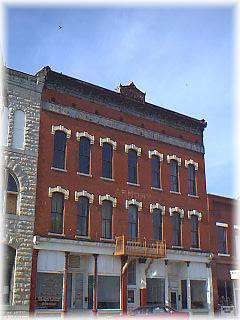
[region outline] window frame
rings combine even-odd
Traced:
[[[18,109],[13,112],[13,121],[12,138],[12,146],[14,149],[18,149],[23,150],[25,149],[26,141],[26,112],[20,109]],[[17,114],[21,114],[20,113],[23,115],[24,119],[24,125],[20,128],[16,127],[16,125],[17,119],[16,121]],[[23,140],[21,146],[18,145],[17,142],[18,141],[16,137],[20,136],[19,135],[19,131],[21,131],[21,133],[23,136]]]
[[[188,164],[188,195],[193,196],[197,196],[197,178],[195,166],[192,164]]]
[[[52,168],[60,170],[66,171],[66,164],[67,146],[67,133],[61,130],[57,130],[54,132],[53,147],[53,153],[52,164]],[[57,148],[57,144],[60,142],[57,142],[58,135],[60,135],[61,134],[63,138],[64,136],[64,141],[62,145],[61,146],[62,147],[64,146],[63,150],[60,150],[60,146],[59,147],[59,151]],[[61,156],[63,159],[62,158],[60,162],[58,156],[61,152]],[[61,164],[60,167],[58,162],[62,163]]]
[[[174,213],[173,211],[171,218],[172,216],[172,246],[175,247],[182,247],[182,219],[180,213],[175,211]],[[176,229],[175,223],[177,220],[175,219],[178,219],[179,224],[179,229],[180,230]],[[175,234],[174,236],[174,231],[177,230],[178,232],[178,237]],[[177,238],[177,242],[173,241]],[[176,218],[177,217],[179,218]]]
[[[113,145],[107,142],[103,142],[102,145],[102,178],[111,179],[113,179],[113,164],[114,150]],[[107,150],[110,150],[109,154],[108,153],[105,148],[110,148]],[[105,173],[109,171],[111,173],[108,175]],[[110,154],[110,158],[106,157],[106,155],[108,155]]]
[[[161,161],[158,155],[152,155],[151,158],[151,187],[154,188],[161,189]],[[155,185],[155,181],[156,179],[157,183]],[[157,179],[156,177],[157,175]]]
[[[89,224],[90,216],[90,202],[88,197],[84,196],[79,196],[78,199],[77,203],[76,201],[77,209],[77,219],[76,236],[79,237],[88,237],[89,235],[89,230],[90,222]],[[85,234],[80,234],[79,230],[80,232],[79,224],[84,218],[85,220],[86,228],[85,232],[86,230]],[[84,211],[87,211],[87,213],[86,215],[82,215],[83,210],[80,210],[80,202],[82,201],[86,201],[86,207]]]
[[[193,214],[192,216],[191,214],[190,224],[191,222],[191,246],[192,248],[196,248],[196,249],[200,248],[200,244],[199,229],[199,220],[198,216]],[[194,238],[193,235],[195,234],[197,240],[196,243],[194,243],[193,238]],[[195,221],[196,223],[195,227],[193,223]]]
[[[176,193],[180,193],[179,173],[179,166],[177,160],[173,159],[171,159],[170,162],[170,192]],[[173,170],[174,169],[176,169],[175,171],[177,172],[173,172]],[[175,163],[175,167],[173,168],[173,163],[174,165]]]
[[[130,204],[128,208],[128,235],[129,239],[134,240],[138,239],[139,235],[139,222],[138,209],[137,205],[131,204]],[[136,221],[130,221],[130,212],[132,209],[133,207],[135,210],[134,215],[135,213],[135,217],[134,220]],[[135,229],[136,237],[133,237],[132,230],[132,226],[135,225]]]
[[[79,138],[78,145],[78,171],[80,174],[87,175],[91,175],[91,141],[88,137],[84,136],[82,136]],[[87,152],[82,152],[82,153],[80,152],[84,150],[84,144],[85,143],[87,142],[87,146],[88,148]],[[87,166],[88,170],[84,170],[83,168]],[[81,150],[81,146],[83,149],[83,150]],[[82,164],[83,162],[84,164]],[[85,146],[86,148],[86,145]],[[85,160],[85,163],[84,162]]]
[[[152,212],[152,216],[153,232],[153,240],[160,241],[164,240],[163,239],[163,214],[161,209],[155,208],[154,208]],[[157,225],[156,221],[154,221],[154,216],[156,216],[156,214],[161,217],[160,220],[160,222],[158,226]],[[155,233],[155,229],[153,229],[158,227],[159,228],[160,226],[160,229],[157,230],[159,231]],[[155,234],[158,233],[159,237],[155,237]]]
[[[228,243],[227,236],[228,238],[227,233],[227,228],[228,227],[224,226],[217,225],[217,251],[219,255],[228,255]],[[225,240],[221,239],[222,244],[224,244],[224,248],[225,250],[226,251],[222,252],[220,242],[219,240],[220,236],[219,232],[220,230],[224,231],[224,239]]]
[[[64,233],[64,224],[65,206],[65,198],[63,193],[61,192],[55,191],[52,193],[51,202],[51,213],[50,217],[51,217],[50,221],[51,221],[49,233],[54,234],[59,234],[63,235]],[[56,211],[53,211],[53,203],[55,196],[56,198],[56,193],[58,197],[59,196],[61,195],[62,200],[61,198],[62,203],[61,205],[62,209],[61,212]],[[54,230],[53,221],[53,217],[55,220],[55,215],[59,215],[61,214],[62,223],[60,224],[62,225],[61,228],[63,230],[59,230],[61,231],[60,233],[58,228],[58,230]]]
[[[129,149],[128,152],[128,183],[137,185],[138,183],[138,156],[137,151],[133,149]],[[130,157],[133,157],[134,154],[134,159]],[[133,170],[133,172],[130,171]]]
[[[113,237],[113,232],[112,234],[113,228],[112,229],[113,219],[113,202],[109,200],[104,200],[102,201],[101,210],[101,220],[102,233],[101,235],[102,239],[106,239],[111,240]],[[111,212],[107,212],[111,214],[111,218],[107,217],[106,219],[106,215],[104,218],[104,206],[106,205],[110,207],[106,209],[110,209]],[[107,231],[106,225],[110,230],[109,236],[108,234],[107,236]],[[111,208],[110,206],[111,204]]]

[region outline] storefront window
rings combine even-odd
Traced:
[[[164,304],[165,298],[165,281],[164,279],[156,278],[148,278],[146,279],[147,295],[147,304],[149,305],[160,304]]]
[[[63,274],[51,273],[45,273],[39,272],[37,275],[37,279],[36,300],[36,308],[41,309],[62,309],[62,304],[63,282]]]
[[[202,309],[207,308],[207,292],[206,281],[198,280],[192,280],[190,281],[191,289],[191,308],[194,309]]]

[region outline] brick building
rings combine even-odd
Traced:
[[[35,204],[38,150],[38,140],[41,96],[44,78],[44,74],[40,72],[35,75],[31,75],[8,68],[6,68],[4,76],[3,97],[4,106],[1,110],[2,127],[1,136],[2,165],[3,183],[3,202],[2,207],[5,212],[5,228],[3,238],[3,247],[5,266],[5,272],[3,292],[3,301],[6,311],[16,313],[24,313],[29,311],[29,303],[31,275],[33,237],[35,210]]]
[[[236,200],[211,194],[208,194],[208,200],[210,223],[210,229],[211,251],[214,255],[211,265],[213,278],[213,287],[214,309],[219,311],[226,306],[238,306],[239,286],[238,281],[231,278],[231,273],[238,269],[239,261],[237,255],[237,244],[239,240],[239,227],[235,218],[236,206]]]
[[[205,120],[199,120],[147,103],[144,94],[132,83],[125,86],[120,85],[115,92],[97,86],[53,71],[46,66],[46,78],[42,95],[37,184],[35,231],[32,270],[32,281],[30,311],[55,310],[71,311],[112,309],[125,311],[136,306],[157,303],[167,303],[179,310],[190,310],[195,313],[211,313],[213,309],[212,275],[210,265],[212,258],[210,243],[210,224],[206,191],[203,134],[206,124]]]

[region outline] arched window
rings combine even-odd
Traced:
[[[22,149],[24,148],[25,132],[25,114],[23,111],[19,110],[18,110],[14,112],[13,121],[13,147],[15,148]]]
[[[88,229],[89,211],[89,200],[87,197],[81,196],[80,196],[77,203],[77,235],[82,236],[88,236]]]
[[[4,107],[3,110],[2,122],[3,134],[3,138],[2,142],[5,147],[8,143],[8,138],[9,122],[9,109],[6,107]]]
[[[54,148],[53,163],[53,167],[56,168],[61,169],[65,169],[65,160],[66,146],[66,142],[67,138],[66,133],[60,130],[56,130],[54,136]]]
[[[178,169],[178,162],[175,160],[171,160],[170,163],[170,190],[175,192],[179,192],[178,175],[179,174]]]
[[[113,150],[113,146],[110,144],[105,142],[104,144],[103,142],[102,157],[102,176],[106,178],[112,179],[112,168]]]
[[[130,149],[128,152],[128,182],[132,183],[137,184],[137,152],[134,150]]]
[[[160,160],[159,156],[153,155],[151,158],[151,164],[152,180],[152,187],[159,188],[160,188]]]
[[[55,233],[62,234],[63,232],[63,221],[64,201],[64,194],[60,192],[53,192],[52,196],[51,211],[51,228],[50,232]]]
[[[79,143],[79,172],[85,174],[90,174],[90,144],[91,142],[89,138],[85,137],[81,137]]]
[[[159,209],[154,209],[152,214],[153,224],[153,239],[156,240],[162,240],[162,211]]]
[[[177,246],[181,246],[181,218],[179,213],[178,212],[174,212],[171,218],[172,220],[172,245]]]
[[[113,208],[113,204],[112,202],[107,200],[103,200],[102,203],[102,209],[101,207],[102,213],[102,237],[107,239],[111,239],[112,237],[112,218]]]
[[[191,218],[191,233],[192,247],[194,248],[198,248],[199,246],[199,227],[198,216],[194,215],[192,215]]]
[[[136,205],[129,205],[128,212],[128,234],[131,240],[132,239],[136,239],[138,236],[138,209]]]
[[[4,249],[4,283],[3,298],[3,302],[6,304],[11,304],[12,296],[13,286],[14,276],[13,278],[15,265],[16,250],[13,248],[5,244]]]
[[[196,195],[196,173],[195,166],[191,164],[189,164],[188,167],[188,178],[189,194],[192,195]]]
[[[18,185],[17,180],[13,177],[11,173],[8,173],[7,191],[6,208],[6,213],[9,214],[16,214],[17,212],[18,195],[19,193],[18,189]]]

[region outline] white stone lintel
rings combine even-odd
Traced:
[[[81,137],[85,137],[89,139],[90,140],[90,144],[94,144],[94,136],[89,134],[88,132],[85,131],[81,132],[76,132],[76,137],[79,142]]]
[[[110,196],[112,195],[106,194],[104,195],[99,195],[99,204],[102,205],[102,203],[104,200],[111,201],[113,203],[113,207],[116,207],[117,205],[117,198]]]
[[[53,196],[51,195],[55,192],[59,192],[64,194],[64,199],[68,199],[69,197],[69,190],[65,189],[64,188],[60,186],[55,186],[57,187],[49,187],[48,196],[51,197]]]
[[[71,136],[71,130],[66,128],[62,125],[52,125],[52,132],[50,133],[55,134],[56,131],[62,131],[66,133],[67,138],[70,138]]]
[[[80,196],[87,197],[89,199],[89,203],[93,203],[94,199],[94,195],[85,190],[81,190],[83,191],[75,191],[75,201],[78,201]]]
[[[132,144],[129,145],[125,144],[125,153],[128,153],[130,149],[131,150],[135,150],[137,152],[137,156],[141,156],[141,148],[137,147],[136,145]]]
[[[129,199],[131,200],[126,200],[126,209],[128,209],[130,205],[136,205],[138,207],[138,211],[141,211],[142,209],[142,202],[139,202],[135,199]]]

